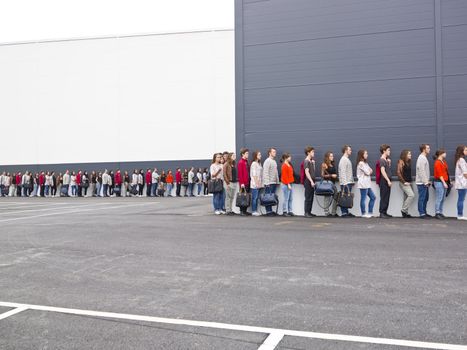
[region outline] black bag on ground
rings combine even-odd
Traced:
[[[130,191],[130,192],[132,195],[136,195],[138,194],[137,185],[132,185]]]
[[[353,207],[353,203],[354,195],[350,190],[349,187],[345,186],[341,192],[339,193],[338,202],[338,206],[342,208],[347,208],[349,209]]]
[[[250,206],[251,202],[251,194],[247,192],[243,189],[241,189],[236,198],[236,206],[240,208],[247,208]]]
[[[213,194],[215,193],[219,193],[223,191],[223,181],[220,179],[213,179],[208,181],[208,192]]]

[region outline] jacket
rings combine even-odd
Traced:
[[[238,171],[238,181],[240,186],[245,185],[243,186],[248,186],[250,182],[249,175],[249,170],[248,161],[245,159],[241,158],[239,162],[237,167]]]

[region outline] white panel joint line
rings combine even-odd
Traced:
[[[397,339],[357,336],[337,334],[312,332],[270,328],[203,321],[199,321],[180,319],[175,319],[147,316],[127,314],[76,309],[7,302],[0,302],[0,306],[15,308],[27,309],[41,311],[46,311],[74,315],[88,316],[93,317],[119,319],[167,324],[217,329],[269,334],[272,335],[266,339],[268,343],[272,343],[272,339],[285,336],[308,338],[327,340],[355,342],[373,344],[389,345],[415,348],[449,350],[467,350],[467,345],[461,345]],[[274,349],[265,347],[261,349]]]
[[[7,318],[11,316],[19,313],[28,309],[27,308],[22,306],[8,311],[4,313],[0,314],[0,320]]]
[[[265,340],[263,344],[257,349],[259,350],[274,350],[280,342],[283,339],[284,335],[283,333],[275,332],[276,333],[271,333]]]

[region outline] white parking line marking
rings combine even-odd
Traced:
[[[85,209],[67,210],[65,207],[63,211],[58,212],[43,214],[13,218],[4,219],[0,220],[0,223],[16,221],[20,220],[36,218],[49,216],[69,214],[89,211],[104,210],[111,209],[126,208],[138,206],[142,206],[156,204],[160,202],[152,202],[150,203],[143,203],[126,205],[112,206],[108,206],[97,208],[89,208],[88,204]],[[98,205],[104,205],[108,203],[102,203]]]
[[[11,316],[19,313],[23,311],[27,310],[27,308],[22,306],[8,311],[4,313],[0,314],[0,320],[4,319]]]
[[[76,309],[55,307],[6,302],[0,302],[0,306],[18,308],[22,308],[40,311],[45,311],[76,315],[106,318],[121,319],[148,322],[168,324],[189,326],[238,331],[269,334],[273,334],[287,336],[331,340],[376,344],[404,346],[414,348],[436,349],[447,350],[467,350],[467,345],[462,345],[439,343],[405,340],[397,339],[381,338],[324,333],[301,331],[290,330],[261,327],[240,325],[212,322],[165,318],[127,314]]]
[[[263,344],[257,349],[260,350],[274,350],[280,342],[283,339],[284,335],[283,333],[271,333],[265,340]]]
[[[24,210],[16,210],[0,213],[0,215],[5,215],[22,213],[26,213],[40,211],[46,211],[63,210],[74,209],[78,208],[87,207],[98,205],[105,205],[105,203],[95,203],[97,204],[88,205],[68,206],[62,206],[56,207],[58,206],[47,208],[38,209]]]

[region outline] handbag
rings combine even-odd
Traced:
[[[244,188],[241,188],[236,198],[236,206],[240,208],[247,208],[250,206],[251,200],[251,194],[247,192],[246,191]]]
[[[315,191],[315,195],[320,196],[333,196],[335,192],[334,184],[331,181],[327,180],[321,180],[316,186]]]
[[[271,193],[267,191],[264,192],[264,193],[260,195],[260,203],[261,205],[266,207],[269,206],[277,206],[279,202],[278,196],[274,193]]]
[[[339,193],[338,202],[338,206],[340,206],[342,208],[347,208],[349,209],[353,207],[353,204],[354,194],[350,192],[350,190],[348,186],[345,186],[343,190]]]
[[[213,179],[208,181],[208,192],[213,194],[215,193],[219,193],[223,191],[223,181],[220,179]]]

